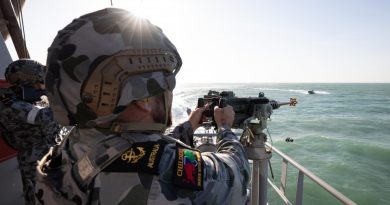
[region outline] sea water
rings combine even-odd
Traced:
[[[233,91],[237,97],[257,97],[259,92],[263,92],[267,98],[276,100],[280,102],[287,102],[291,98],[296,98],[298,103],[295,107],[283,106],[278,109],[274,110],[268,125],[268,132],[274,146],[275,146],[349,198],[358,204],[379,205],[390,203],[390,84],[179,84],[174,92],[173,111],[174,123],[179,123],[187,118],[187,108],[195,109],[198,98],[203,97],[209,90],[224,91]],[[303,203],[317,205],[341,204],[322,188],[305,177]],[[289,164],[286,193],[293,204],[295,200],[296,185],[298,172]],[[279,185],[280,175],[281,159],[274,153],[271,159],[275,183]],[[268,186],[268,196],[270,204],[283,204],[273,191]],[[308,94],[307,90],[314,90],[315,94]],[[286,138],[292,138],[294,142],[286,142]]]

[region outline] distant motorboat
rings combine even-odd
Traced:
[[[315,94],[314,90],[310,90],[309,89],[308,94]]]

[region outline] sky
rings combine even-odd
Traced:
[[[222,0],[112,0],[114,7],[124,8],[148,19],[154,24],[160,27],[177,48],[183,60],[183,65],[177,77],[177,83],[288,83],[292,82],[305,83],[390,83],[390,1],[384,0]],[[27,44],[31,58],[45,64],[48,48],[59,30],[81,15],[110,6],[110,0],[41,0],[25,2],[23,13]],[[15,53],[11,53],[15,60]]]

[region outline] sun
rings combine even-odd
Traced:
[[[123,0],[119,1],[115,1],[113,2],[113,6],[125,9],[131,12],[135,15],[141,18],[151,19],[150,20],[158,18],[158,17],[162,15],[160,14],[165,11],[165,12],[169,9],[167,3],[163,1],[153,0]]]

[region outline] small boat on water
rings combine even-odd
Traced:
[[[308,94],[315,94],[314,90],[310,90],[309,89]]]

